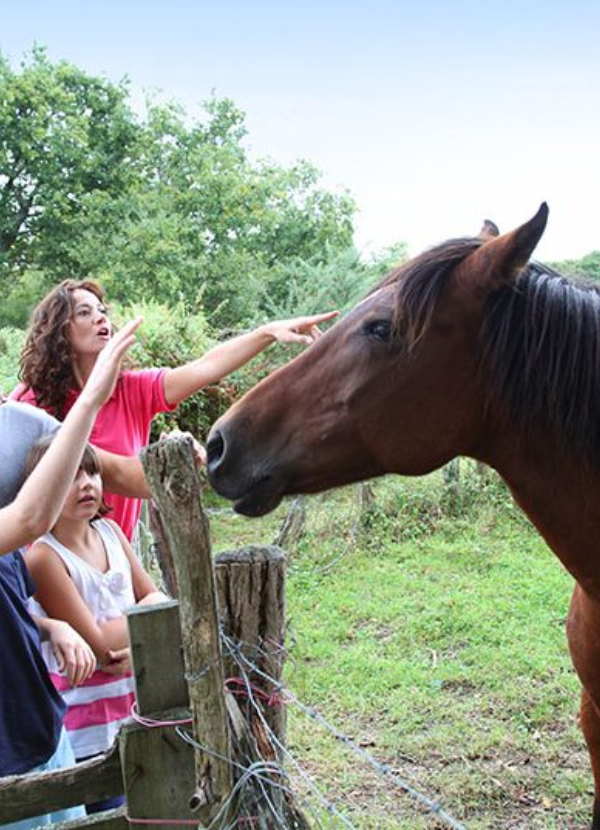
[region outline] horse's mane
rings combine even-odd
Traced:
[[[492,292],[488,298],[482,319],[480,372],[490,411],[507,410],[525,440],[538,427],[550,428],[562,446],[589,463],[600,465],[600,286],[570,279],[539,263],[533,261],[523,271],[517,280]],[[454,267],[483,242],[479,239],[457,239],[433,248],[389,274],[381,285],[397,283],[396,316],[406,348],[413,349],[429,326],[436,304]]]
[[[504,401],[526,437],[540,425],[550,427],[563,447],[584,461],[600,465],[600,286],[574,281],[536,262],[529,265],[514,285],[508,285],[492,293],[488,300],[482,328],[483,359],[481,368],[488,376],[485,384],[492,402],[499,405]]]

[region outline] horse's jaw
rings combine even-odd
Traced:
[[[241,495],[235,496],[233,500],[233,507],[236,512],[250,518],[257,518],[270,512],[276,508],[280,503],[284,495],[271,480],[267,478],[255,484],[248,489]]]

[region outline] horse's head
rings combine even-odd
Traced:
[[[458,454],[475,454],[486,439],[486,400],[482,389],[480,332],[488,295],[517,278],[544,231],[548,208],[543,204],[534,218],[511,233],[499,236],[491,232],[442,244],[398,268],[307,351],[253,388],[215,424],[207,443],[209,476],[217,492],[236,501],[238,511],[255,516],[272,509],[285,494],[317,491],[390,472],[412,475],[430,472]]]

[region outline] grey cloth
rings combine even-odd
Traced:
[[[31,446],[41,437],[54,432],[60,425],[58,421],[43,411],[28,404],[9,401],[0,406],[0,507],[10,504],[16,496],[24,480],[27,454]]]

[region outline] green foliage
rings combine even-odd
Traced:
[[[20,354],[24,344],[25,338],[25,331],[9,327],[0,328],[0,393],[8,394],[18,382],[19,362]]]
[[[132,113],[125,103],[127,91],[124,85],[116,85],[91,77],[64,61],[52,65],[41,48],[35,48],[22,64],[20,73],[13,72],[4,58],[0,55],[0,223],[1,277],[33,267],[58,276],[72,275],[79,269],[77,233],[88,221],[87,201],[90,195],[98,191],[116,196],[126,188],[132,174],[132,159],[135,155],[136,127]]]
[[[51,289],[53,282],[44,272],[27,270],[23,273],[19,279],[13,280],[3,286],[3,295],[0,310],[0,319],[4,326],[23,328],[27,326],[32,310],[42,297]]]
[[[297,259],[282,263],[274,268],[272,274],[263,291],[261,304],[270,316],[279,318],[292,316],[299,309],[308,314],[335,308],[343,313],[349,310],[390,270],[406,258],[406,245],[400,244],[395,248],[382,252],[379,257],[366,264],[355,247],[321,252],[321,257],[308,260]]]
[[[330,254],[325,260],[321,258],[309,260],[294,259],[287,262],[282,262],[275,266],[262,290],[260,306],[271,318],[285,318],[294,315],[297,309],[301,309],[303,313],[309,314],[336,308],[343,312],[349,310],[374,283],[372,270],[362,263],[358,251],[354,248],[347,248]]]
[[[172,307],[151,300],[133,305],[115,307],[114,315],[117,325],[137,316],[143,316],[144,322],[138,333],[138,340],[129,353],[129,364],[135,368],[174,367],[196,359],[206,352],[214,343],[203,315],[199,312],[194,315],[187,313],[182,304]],[[231,383],[225,381],[205,389],[180,404],[175,412],[162,414],[153,419],[152,435],[155,440],[163,430],[179,429],[190,432],[201,439],[205,437],[211,425],[232,403],[235,390]]]
[[[600,251],[594,251],[579,260],[568,260],[553,264],[556,269],[566,274],[573,276],[591,280],[600,281]]]
[[[52,64],[41,49],[34,49],[16,73],[0,55],[0,268],[0,279],[12,286],[27,281],[26,272],[39,272],[46,286],[68,276],[99,278],[112,297],[125,304],[142,296],[195,311],[202,307],[215,326],[237,326],[257,317],[264,290],[274,269],[289,261],[322,262],[351,244],[354,204],[348,194],[334,194],[320,188],[320,172],[303,160],[288,168],[251,159],[246,148],[244,115],[229,99],[207,101],[203,118],[193,122],[178,104],[149,102],[145,120],[136,119],[127,101],[128,87],[88,76],[65,62]],[[15,297],[0,322],[23,320],[22,298],[32,295],[28,284]]]

